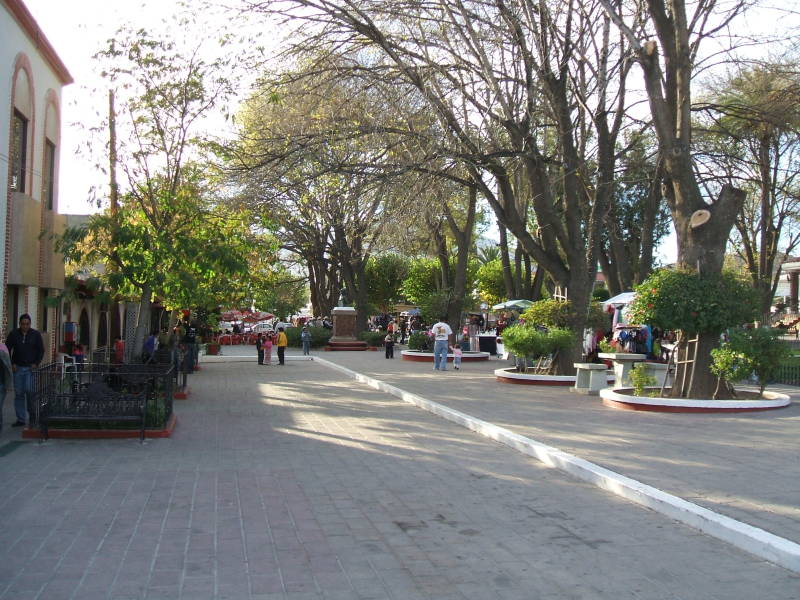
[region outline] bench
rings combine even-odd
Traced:
[[[39,408],[40,430],[40,442],[49,439],[49,426],[51,422],[81,421],[90,422],[110,422],[127,421],[139,423],[140,442],[144,442],[146,409],[148,392],[146,388],[136,392],[117,392],[101,381],[89,385],[86,389],[75,392],[49,394],[40,398]]]
[[[573,363],[576,370],[576,381],[575,386],[570,390],[581,394],[592,395],[599,395],[600,391],[608,387],[607,380],[607,368],[605,364],[587,363]]]

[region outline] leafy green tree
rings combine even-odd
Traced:
[[[127,179],[117,204],[118,186],[113,176],[109,212],[93,219],[83,233],[104,247],[87,251],[83,256],[103,255],[108,262],[107,279],[111,287],[139,300],[138,320],[133,348],[140,348],[150,325],[150,306],[154,294],[178,296],[181,288],[219,275],[211,264],[218,266],[232,258],[222,256],[228,249],[228,241],[221,239],[224,229],[206,223],[207,205],[196,206],[198,197],[208,198],[205,176],[192,162],[200,154],[201,142],[197,130],[202,119],[217,106],[224,105],[231,92],[231,82],[221,74],[225,68],[225,60],[203,62],[196,46],[193,52],[178,48],[173,37],[169,41],[129,27],[118,30],[105,49],[96,55],[104,76],[124,107],[108,125],[115,139],[109,150],[113,172],[119,166]],[[195,235],[206,238],[201,245],[209,262],[198,262],[186,254],[200,248],[192,244]],[[82,235],[79,231],[65,235],[63,242],[68,246]],[[78,251],[81,244],[72,244],[71,251]]]
[[[377,307],[381,312],[388,313],[393,311],[394,305],[400,302],[402,298],[401,289],[409,271],[410,262],[406,257],[392,253],[372,255],[367,262],[365,271],[369,302]]]
[[[429,322],[438,320],[444,316],[451,320],[453,325],[460,320],[448,315],[448,311],[454,302],[454,291],[452,287],[442,285],[441,261],[437,259],[427,258],[412,259],[408,274],[402,286],[403,295],[411,302],[420,307],[424,319]],[[478,268],[477,260],[473,258],[468,262],[466,276],[466,289],[474,290]],[[474,299],[471,294],[459,299],[461,303],[473,303]],[[447,263],[454,269],[455,258],[451,257]]]
[[[506,298],[506,287],[503,272],[503,265],[499,257],[482,263],[476,274],[478,293],[481,299],[490,305],[498,304]]]

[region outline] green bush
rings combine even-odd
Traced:
[[[381,347],[384,343],[384,339],[387,335],[387,331],[383,330],[376,331],[363,331],[359,336],[360,339],[366,342],[368,346]]]
[[[326,345],[332,335],[332,331],[323,327],[308,327],[312,337],[311,342],[311,347],[317,348]],[[302,347],[301,339],[300,338],[302,331],[302,327],[291,327],[284,329],[287,336],[287,342],[290,347]]]
[[[757,328],[748,330],[736,330],[731,333],[730,339],[718,348],[711,351],[712,359],[711,371],[721,380],[726,381],[732,393],[732,382],[747,378],[751,373],[755,373],[759,380],[760,392],[763,393],[766,384],[777,376],[782,363],[791,357],[791,348],[778,338],[782,332],[764,328]]]
[[[573,309],[571,302],[553,299],[537,301],[524,312],[520,318],[529,325],[538,325],[550,328],[567,328]],[[603,311],[599,302],[593,301],[589,307],[587,327],[592,328],[607,328],[610,323],[609,316]]]
[[[704,333],[720,333],[733,326],[739,326],[753,320],[757,313],[757,294],[748,282],[738,278],[735,274],[727,272],[718,277],[703,277],[694,271],[675,269],[663,269],[655,273],[636,288],[636,297],[628,312],[631,322],[650,325],[667,330],[681,330],[689,334]]]
[[[545,331],[523,324],[518,324],[505,329],[502,336],[504,347],[518,356],[531,359],[552,354],[571,347],[575,340],[574,334],[570,330],[555,328]]]
[[[634,393],[637,396],[644,396],[646,387],[651,386],[655,386],[657,382],[656,378],[648,373],[645,365],[640,363],[634,366],[630,373],[630,379],[633,385]]]
[[[433,352],[434,342],[434,338],[422,332],[418,332],[416,333],[412,333],[409,337],[408,346],[410,350],[415,350],[423,352]]]

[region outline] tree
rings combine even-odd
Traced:
[[[701,277],[718,278],[722,270],[727,240],[746,195],[742,190],[727,184],[721,187],[713,203],[702,193],[696,170],[696,162],[692,154],[693,129],[691,116],[692,102],[692,79],[698,60],[698,53],[702,42],[725,27],[744,10],[745,2],[739,1],[723,6],[715,2],[701,2],[688,5],[682,0],[651,0],[637,6],[633,14],[624,13],[620,5],[610,0],[599,0],[608,15],[626,38],[641,70],[664,172],[664,192],[676,231],[678,243],[678,265],[696,271]],[[696,360],[692,364],[695,376],[690,378],[692,385],[688,393],[692,397],[710,397],[715,387],[715,381],[710,371],[711,351],[719,342],[717,334],[700,332]],[[688,351],[685,346],[678,350],[685,356]]]
[[[800,237],[797,221],[800,204],[800,186],[797,179],[800,163],[800,80],[797,65],[790,62],[777,62],[747,67],[738,67],[736,71],[713,85],[701,106],[704,118],[698,122],[702,146],[698,161],[712,185],[723,181],[741,187],[749,193],[736,220],[732,246],[745,264],[753,285],[759,291],[761,313],[767,323],[777,287],[782,261],[797,247]]]
[[[166,284],[165,269],[171,258],[181,256],[191,264],[191,258],[182,255],[183,241],[189,227],[197,225],[197,217],[206,209],[191,210],[195,195],[203,190],[203,177],[196,167],[187,168],[187,163],[199,149],[200,139],[195,136],[200,120],[228,97],[231,91],[230,81],[221,74],[226,62],[218,60],[207,63],[200,58],[199,47],[187,52],[177,48],[175,43],[150,35],[147,31],[122,28],[108,43],[108,47],[96,55],[103,68],[103,75],[120,96],[124,110],[113,116],[119,144],[109,148],[112,157],[116,158],[127,180],[119,209],[112,203],[109,213],[92,221],[90,228],[98,241],[111,244],[100,250],[110,262],[109,281],[138,296],[140,303],[133,347],[140,348],[150,325],[150,305],[156,288]],[[117,198],[116,182],[112,182],[111,198]]]
[[[485,263],[480,266],[476,274],[478,291],[481,300],[490,305],[498,304],[506,299],[506,289],[503,277],[503,267],[502,263],[498,258]]]
[[[647,136],[636,133],[626,140],[627,149],[620,158],[620,171],[614,186],[614,200],[606,218],[607,225],[600,254],[600,262],[611,296],[630,290],[646,279],[652,271],[654,259],[654,250],[669,231],[669,213],[661,192],[661,177],[657,154]]]
[[[475,185],[501,221],[516,238],[524,251],[560,285],[567,288],[576,308],[569,325],[577,331],[584,329],[597,261],[600,233],[611,199],[617,138],[623,126],[626,103],[624,89],[629,66],[625,39],[612,39],[610,19],[584,3],[579,7],[559,2],[479,3],[445,0],[422,4],[383,0],[375,2],[301,0],[260,5],[304,21],[297,48],[335,47],[340,51],[369,57],[369,64],[354,63],[352,67],[369,85],[369,90],[411,90],[437,120],[436,137],[409,126],[397,134],[416,139],[425,138],[427,145],[418,168],[425,168],[427,158],[459,163],[468,176],[467,185]],[[560,354],[561,369],[570,370],[581,349],[577,343],[572,351]],[[528,228],[527,207],[533,211],[539,227],[534,235]]]
[[[366,274],[369,302],[384,313],[393,312],[395,304],[401,302],[401,288],[409,270],[410,261],[406,257],[391,253],[370,256],[366,266]]]
[[[343,287],[357,310],[356,330],[365,330],[368,311],[367,263],[385,228],[409,194],[403,185],[391,185],[387,179],[374,176],[370,168],[359,166],[380,163],[380,151],[369,144],[369,140],[347,138],[340,135],[340,130],[353,127],[361,114],[376,111],[375,98],[354,97],[349,80],[344,78],[306,79],[311,66],[305,65],[290,73],[267,74],[254,94],[248,99],[241,114],[240,138],[226,151],[229,167],[241,189],[240,200],[279,224],[278,234],[284,248],[300,256],[308,269],[312,304],[316,314],[329,315]],[[291,103],[280,102],[283,97],[291,98]]]
[[[122,196],[117,210],[92,215],[86,225],[68,229],[58,243],[68,261],[88,268],[101,264],[106,267],[96,276],[110,291],[127,298],[141,297],[142,293],[158,297],[166,307],[174,309],[188,307],[213,307],[235,298],[235,284],[248,274],[248,257],[256,246],[266,247],[263,237],[253,236],[248,229],[248,221],[245,215],[233,213],[221,207],[214,207],[197,196],[197,188],[179,187],[175,196],[160,197],[155,205],[163,216],[172,215],[169,229],[155,230],[146,212],[129,195]],[[144,325],[149,330],[149,321]]]

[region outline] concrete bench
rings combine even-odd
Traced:
[[[607,368],[605,364],[585,363],[573,363],[576,370],[576,385],[570,390],[581,394],[592,395],[599,395],[599,392],[607,387]]]

